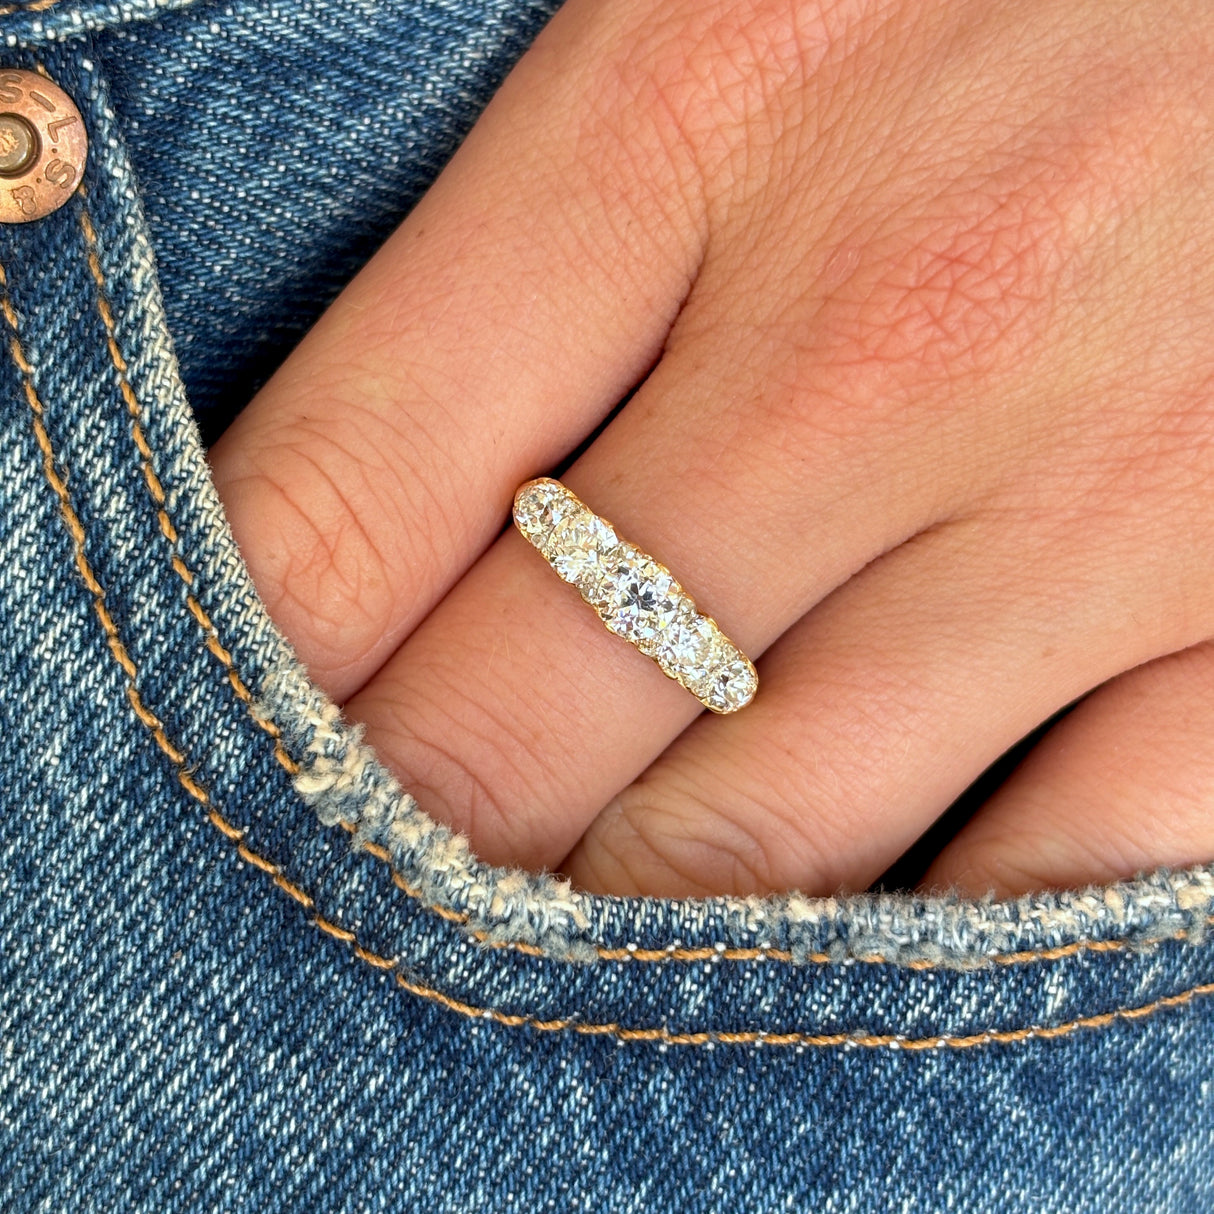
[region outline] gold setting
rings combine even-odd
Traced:
[[[620,536],[612,524],[596,514],[557,479],[542,477],[527,481],[515,492],[513,520],[520,533],[540,552],[561,578],[574,586],[611,631],[629,641],[716,714],[734,713],[751,701],[757,691],[758,677],[753,663],[723,633],[712,618],[698,611],[692,598],[675,579],[668,568]]]

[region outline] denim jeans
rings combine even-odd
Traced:
[[[423,813],[307,677],[259,603],[210,482],[202,438],[248,398],[432,179],[556,0],[39,0],[0,6],[0,66],[42,70],[77,101],[91,141],[84,181],[63,207],[35,222],[0,226],[0,496],[0,717],[0,1209],[7,1211],[970,1211],[1212,1211],[1214,1200],[1214,867],[1154,871],[1117,884],[1002,901],[886,894],[668,900],[585,896],[552,877],[489,867]]]

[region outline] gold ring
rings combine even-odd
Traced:
[[[735,712],[750,702],[757,691],[758,679],[754,664],[723,634],[714,620],[698,611],[693,600],[664,565],[619,536],[612,524],[591,510],[557,479],[542,477],[527,481],[514,493],[513,521],[524,537],[536,547],[562,579],[572,584],[612,632],[632,643],[711,710],[722,714]]]

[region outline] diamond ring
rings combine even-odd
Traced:
[[[666,567],[618,535],[610,523],[593,512],[558,480],[542,477],[524,482],[514,496],[513,519],[521,534],[541,552],[562,579],[574,585],[611,631],[631,642],[711,710],[721,714],[735,712],[752,701],[759,681],[754,665],[721,631],[713,619],[697,611],[693,598],[677,582]]]

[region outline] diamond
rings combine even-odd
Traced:
[[[660,664],[686,684],[698,686],[707,676],[709,668],[713,661],[715,631],[711,622],[692,607],[689,600],[684,600],[679,611],[664,632],[655,655]]]
[[[715,659],[703,680],[694,688],[694,692],[711,708],[720,713],[733,712],[749,703],[757,689],[757,675],[751,662],[730,643],[722,640],[716,647]]]
[[[546,554],[559,576],[575,585],[589,598],[594,599],[601,582],[610,569],[612,555],[618,547],[618,540],[612,528],[603,520],[588,510],[579,510],[559,521],[551,536]]]
[[[630,545],[622,545],[601,588],[603,595],[602,615],[609,630],[635,643],[646,652],[652,652],[662,634],[676,616],[680,599],[680,588],[666,569]]]
[[[559,483],[550,479],[542,478],[528,483],[515,497],[513,509],[514,520],[519,529],[528,540],[547,555],[546,548],[556,526],[564,519],[579,512],[583,509],[575,497]]]

